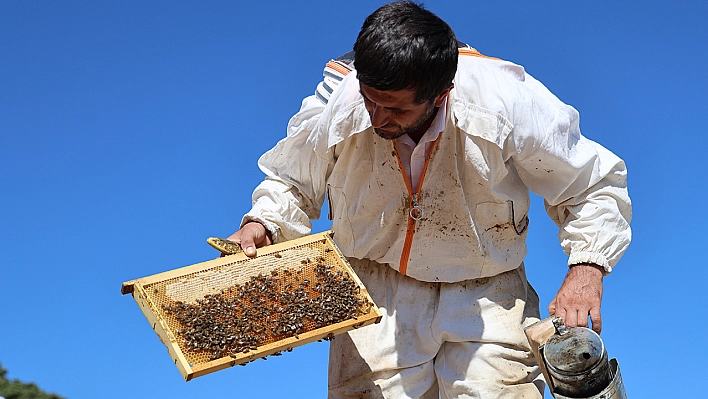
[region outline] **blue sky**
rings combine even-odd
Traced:
[[[146,398],[243,397],[325,397],[327,343],[309,344],[280,357],[222,371],[185,383],[132,298],[119,295],[121,282],[214,258],[217,254],[204,242],[208,236],[229,236],[249,208],[251,191],[262,178],[256,159],[285,135],[284,127],[304,97],[313,93],[326,61],[350,49],[364,18],[384,2],[365,0],[346,5],[314,0],[295,2],[80,1],[62,2],[5,0],[0,3],[0,323],[0,363],[15,377],[72,399],[133,397]],[[432,0],[425,5],[448,22],[460,38],[485,53],[519,63],[563,100],[580,110],[582,133],[626,159],[634,211],[634,243],[605,284],[603,337],[611,357],[618,357],[630,398],[671,397],[679,386],[683,397],[702,397],[705,391],[697,382],[708,370],[699,352],[708,327],[703,200],[707,193],[705,170],[708,78],[705,70],[708,3],[701,1],[650,1],[540,2]],[[557,242],[557,230],[544,213],[541,200],[533,198],[527,271],[542,300],[542,314],[564,277],[566,258]],[[327,221],[317,221],[315,231],[327,230]]]

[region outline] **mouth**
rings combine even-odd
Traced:
[[[400,129],[401,131],[400,126],[392,124],[387,124],[387,125],[374,129],[380,132],[384,132],[390,134],[396,134]]]

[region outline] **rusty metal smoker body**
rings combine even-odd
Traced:
[[[528,327],[526,331],[527,336],[548,384],[552,395],[557,399],[627,399],[617,359],[608,360],[608,355],[603,342],[599,335],[590,329],[583,327],[566,328],[561,318],[547,319]]]

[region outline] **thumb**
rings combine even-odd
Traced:
[[[253,235],[248,233],[252,233],[252,229],[245,229],[242,233],[240,243],[241,247],[246,255],[253,258],[256,254],[256,249],[255,240]]]
[[[259,223],[255,223],[251,222],[246,224],[242,229],[240,240],[241,246],[247,256],[252,257],[256,256],[257,250],[256,252],[257,243],[262,241],[263,237],[265,234],[265,228]]]

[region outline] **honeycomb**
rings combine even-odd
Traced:
[[[129,282],[123,285],[140,285],[150,305],[147,317],[157,319],[164,329],[165,337],[160,337],[167,346],[176,345],[176,350],[185,358],[189,368],[219,369],[228,361],[230,365],[243,364],[266,355],[279,355],[281,351],[315,340],[332,339],[335,334],[378,321],[380,314],[365,289],[331,239],[323,232],[295,245],[280,244],[260,249],[257,258],[234,255],[203,263],[203,267],[188,267],[165,273]]]

